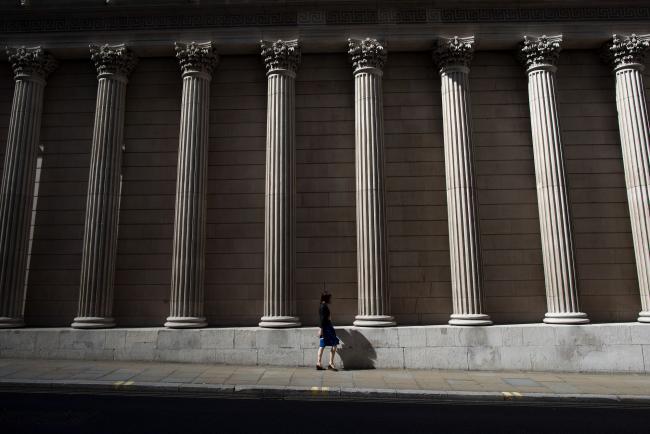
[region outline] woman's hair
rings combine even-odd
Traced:
[[[332,295],[326,291],[325,291],[321,293],[320,301],[329,304],[331,299],[331,297]]]

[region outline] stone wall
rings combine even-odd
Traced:
[[[386,187],[392,308],[399,324],[440,324],[447,321],[451,303],[439,79],[428,52],[390,53],[384,76]],[[485,274],[486,310],[497,323],[539,322],[546,311],[525,74],[511,52],[478,51],[470,75],[481,236]],[[335,294],[335,322],[349,325],[356,313],[353,78],[346,54],[305,54],[296,80],[297,176],[297,311],[304,323],[313,326],[318,295],[324,286]],[[563,51],[558,70],[558,99],[564,140],[583,309],[595,321],[633,321],[640,309],[617,129],[613,77],[594,51]],[[262,312],[264,172],[266,83],[260,56],[223,56],[212,83],[206,274],[206,313],[211,325],[256,325]],[[114,314],[120,326],[159,326],[168,313],[181,80],[177,62],[172,58],[144,58],[133,72],[127,92],[125,147]],[[36,326],[68,326],[76,312],[86,191],[97,77],[89,60],[63,60],[46,87],[42,137],[43,149],[26,304],[26,323]],[[6,137],[13,86],[8,66],[0,73],[0,132]]]
[[[349,369],[394,368],[472,370],[504,370],[650,373],[650,336],[645,325],[636,323],[575,326],[557,326],[541,324],[492,326],[488,327],[422,326],[383,328],[378,329],[347,327],[336,328],[342,342],[337,363]],[[211,328],[199,330],[173,330],[158,328],[93,330],[77,330],[68,328],[0,330],[0,358],[28,358],[186,362],[247,365],[310,366],[315,364],[317,348],[316,328],[274,330],[251,328]]]

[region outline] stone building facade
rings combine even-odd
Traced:
[[[367,327],[549,323],[564,324],[650,322],[650,240],[648,88],[650,80],[643,66],[650,42],[650,8],[642,2],[537,1],[525,6],[508,2],[298,2],[149,1],[113,0],[77,1],[6,0],[1,3],[0,36],[8,54],[0,73],[0,128],[3,165],[0,207],[0,327],[154,327],[183,328],[257,326],[276,328],[315,325],[318,297],[324,289],[334,294],[336,323]]]

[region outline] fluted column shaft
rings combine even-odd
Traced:
[[[650,323],[650,154],[649,123],[642,72],[642,64],[624,66],[616,69],[616,96],[621,143],[630,216],[642,308],[637,321]]]
[[[32,212],[36,164],[39,148],[45,79],[49,71],[43,71],[44,53],[39,49],[8,49],[10,60],[14,69],[15,84],[0,192],[0,328],[24,327],[24,310],[26,270],[29,242],[29,231]],[[46,60],[52,64],[54,60]],[[35,58],[26,59],[31,56]]]
[[[588,322],[586,314],[580,312],[572,230],[560,130],[556,104],[555,79],[556,67],[549,62],[539,62],[528,66],[528,87],[539,216],[547,301],[547,312],[543,322],[559,324],[579,324]]]
[[[355,71],[355,142],[357,241],[357,252],[359,312],[353,323],[358,326],[379,326],[394,325],[394,319],[390,315],[389,292],[384,183],[384,146],[382,80],[382,71],[376,68],[363,68]]]
[[[468,68],[460,65],[446,66],[440,71],[443,115],[445,164],[449,233],[453,311],[449,323],[453,325],[491,325],[490,317],[483,313],[483,299],[481,265],[480,235],[473,163],[473,155],[471,139],[471,119],[470,114]]]
[[[642,62],[650,47],[650,35],[621,37],[614,35],[613,40],[607,47],[610,60],[613,64],[616,80],[616,102],[629,209],[642,309],[639,314],[638,321],[650,324],[650,130],[643,75],[644,66]]]
[[[211,69],[199,69],[197,64],[193,63],[183,69],[183,80],[178,161],[172,264],[170,314],[164,326],[175,328],[188,328],[203,327],[207,325],[204,313],[204,286],[206,233],[208,146],[209,130],[209,108]],[[203,52],[198,56],[206,56]]]
[[[259,324],[262,327],[280,328],[300,326],[300,319],[296,316],[295,283],[295,83],[295,70],[300,57],[297,51],[297,41],[278,41],[273,44],[262,43],[262,53],[267,63],[267,80],[268,86],[267,115],[266,157],[265,214],[264,277],[264,314]]]
[[[358,282],[358,314],[353,323],[357,326],[386,326],[395,325],[394,317],[390,316],[388,266],[384,182],[384,144],[382,70],[386,57],[385,49],[375,40],[367,39],[362,41],[350,41],[350,53],[354,66],[355,92],[355,167],[356,189],[357,262]]]
[[[130,60],[126,68],[115,69],[115,63],[106,59],[112,54],[119,58],[131,57],[129,53],[123,46],[113,47],[106,46],[102,47],[91,46],[91,52],[98,68],[98,86],[88,188],[82,258],[80,292],[77,316],[71,326],[77,328],[92,328],[113,327],[115,323],[112,317],[115,266],[120,198],[123,137],[127,76],[135,61]]]

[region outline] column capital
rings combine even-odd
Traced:
[[[461,38],[455,36],[452,38],[439,38],[435,43],[435,47],[433,51],[433,59],[441,73],[448,68],[461,68],[468,69],[473,57],[475,42],[474,36]]]
[[[296,38],[295,40],[260,41],[261,53],[268,74],[275,72],[286,71],[295,74],[301,61],[301,52],[299,42]]]
[[[544,36],[534,37],[525,36],[519,50],[519,56],[521,61],[529,72],[536,69],[548,69],[554,72],[556,68],[556,64],[561,50],[561,44],[563,40],[562,35],[550,36],[542,35]]]
[[[216,51],[211,41],[200,43],[192,42],[188,43],[176,42],[175,45],[176,56],[179,62],[183,75],[190,74],[205,74],[210,77],[219,60]]]
[[[15,80],[22,78],[28,78],[44,80],[55,70],[58,64],[54,57],[39,46],[35,47],[7,47],[8,60],[12,67]]]
[[[112,45],[106,44],[102,45],[90,44],[89,47],[91,59],[94,64],[98,74],[98,78],[109,76],[123,77],[124,81],[128,77],[135,67],[138,60],[132,51],[123,44]]]
[[[372,68],[381,71],[387,59],[387,51],[383,45],[376,39],[366,38],[362,40],[354,39],[348,39],[348,51],[355,73],[365,69]]]
[[[611,40],[606,43],[603,48],[603,59],[608,63],[616,70],[624,68],[633,68],[643,70],[644,66],[643,64],[647,55],[650,50],[650,35],[640,35],[632,34],[627,36],[614,34]]]

